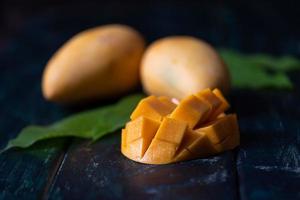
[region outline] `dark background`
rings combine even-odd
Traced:
[[[186,197],[196,199],[299,199],[300,139],[299,135],[300,97],[296,90],[292,91],[233,91],[230,96],[233,109],[238,113],[241,136],[241,147],[210,158],[157,167],[137,164],[126,159],[119,153],[119,135],[115,134],[102,139],[93,145],[89,145],[83,141],[61,139],[39,143],[28,149],[12,149],[0,155],[0,199],[35,199],[40,197],[54,199],[79,199],[94,198],[117,199],[121,197],[133,197],[141,199],[148,197],[163,198]],[[300,1],[177,1],[64,1],[60,0],[46,1],[30,1],[1,0],[0,5],[0,148],[4,147],[10,138],[14,138],[22,128],[30,124],[49,124],[75,111],[74,110],[47,102],[42,98],[40,85],[43,69],[48,59],[65,41],[75,34],[87,28],[110,23],[123,23],[133,26],[143,34],[149,43],[161,37],[178,34],[193,35],[204,39],[217,47],[232,48],[246,53],[261,52],[277,55],[290,54],[300,57]],[[299,82],[299,75],[292,74],[294,82]]]
[[[20,32],[24,26],[33,31],[36,30],[37,34],[44,34],[44,40],[52,40],[53,43],[48,54],[50,56],[53,50],[57,48],[64,40],[81,30],[98,25],[110,23],[124,23],[133,26],[144,34],[148,42],[150,42],[160,37],[176,34],[185,34],[197,36],[205,39],[214,45],[234,48],[247,52],[268,52],[276,54],[287,53],[292,53],[298,55],[300,51],[299,42],[300,33],[299,12],[300,1],[214,1],[193,1],[189,0],[181,1],[86,1],[79,0],[71,1],[54,0],[52,1],[26,1],[4,0],[0,3],[1,45],[5,45],[7,39],[13,37]],[[62,40],[53,40],[58,36]]]

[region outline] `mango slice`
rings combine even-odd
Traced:
[[[131,116],[131,121],[127,123],[125,129],[122,129],[121,144],[121,152],[128,158],[138,162],[149,164],[165,164],[209,156],[229,150],[233,149],[239,145],[240,139],[238,123],[236,114],[226,114],[225,112],[229,107],[229,103],[218,89],[211,90],[206,89],[194,95],[191,95],[182,100],[178,105],[173,103],[169,97],[157,97],[151,96],[144,99],[138,104]]]
[[[173,109],[173,107],[164,103],[154,96],[150,96],[146,98],[140,101],[140,102],[136,108],[133,112],[130,117],[131,120],[133,120],[141,116],[147,117],[153,120],[160,121],[164,118],[163,117],[171,113]]]
[[[175,119],[180,120],[187,122],[190,128],[194,128],[197,124],[203,122],[206,118],[211,110],[211,106],[205,101],[198,98],[193,95],[190,96],[182,100],[175,110],[174,110],[170,116],[170,117]]]

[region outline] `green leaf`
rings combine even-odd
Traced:
[[[293,86],[292,83],[286,74],[288,71],[300,69],[300,61],[292,56],[276,57],[271,56],[266,54],[260,54],[246,55],[227,49],[220,49],[220,54],[223,59],[228,66],[231,74],[233,88],[238,88],[261,89],[265,88],[284,89],[292,89]]]
[[[115,104],[76,114],[72,116],[68,117],[49,126],[29,126],[24,128],[15,139],[10,140],[8,144],[4,150],[14,147],[20,147],[25,148],[30,146],[38,141],[47,139],[51,138],[66,137],[70,136],[91,139],[95,141],[96,140],[123,127],[128,120],[131,113],[135,107],[138,102],[143,98],[143,95],[137,94],[126,97]]]

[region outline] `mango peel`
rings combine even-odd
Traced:
[[[210,156],[229,150],[233,149],[240,144],[240,139],[238,123],[236,114],[224,114],[230,106],[228,102],[219,89],[206,89],[189,96],[181,100],[177,105],[171,101],[168,97],[161,97],[149,96],[140,101],[136,108],[131,115],[131,120],[122,131],[121,142],[121,153],[128,158],[137,162],[148,164],[166,164]]]

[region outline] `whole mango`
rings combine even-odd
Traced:
[[[159,96],[168,96],[173,98],[182,99],[187,96],[201,90],[208,88],[219,88],[224,92],[228,91],[230,84],[230,78],[228,70],[226,66],[214,48],[202,40],[193,37],[185,36],[170,36],[156,41],[148,47],[143,57],[141,67],[141,78],[144,90],[149,94]]]
[[[114,24],[101,26],[89,29],[78,34],[73,37],[62,46],[53,56],[49,61],[44,71],[42,85],[43,95],[47,100],[65,104],[70,103],[74,103],[96,99],[105,99],[121,95],[135,88],[139,82],[139,65],[145,46],[145,41],[139,33],[131,27],[123,25]]]

